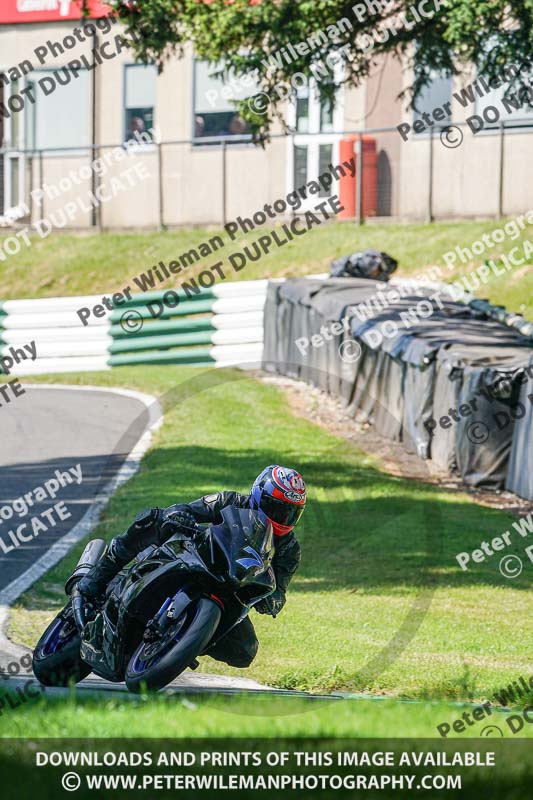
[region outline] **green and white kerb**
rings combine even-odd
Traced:
[[[260,366],[263,349],[263,314],[268,280],[222,284],[188,297],[180,290],[178,304],[173,307],[161,306],[165,291],[133,295],[132,299],[100,319],[92,317],[86,326],[81,325],[76,311],[82,306],[92,306],[100,302],[100,296],[55,298],[31,300],[10,300],[0,303],[0,355],[6,354],[11,347],[23,347],[26,343],[36,341],[37,357],[34,362],[26,361],[17,366],[16,376],[59,372],[104,370],[123,365],[152,364],[174,364],[228,366]]]

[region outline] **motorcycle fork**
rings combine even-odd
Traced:
[[[145,631],[144,640],[148,641],[159,638],[162,634],[174,620],[178,619],[185,610],[195,598],[190,596],[186,589],[182,588],[171,598],[167,598],[157,613],[148,623]]]

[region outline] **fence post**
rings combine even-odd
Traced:
[[[363,225],[362,198],[362,186],[363,164],[363,156],[362,135],[360,132],[356,144],[356,162],[357,166],[356,177],[356,213],[357,225]]]
[[[29,185],[30,189],[29,196],[29,219],[31,225],[33,214],[33,192],[34,170],[34,157],[33,152],[29,157]]]
[[[503,196],[504,174],[504,135],[505,127],[502,120],[500,123],[499,150],[499,160],[498,183],[498,205],[497,218],[500,219],[503,217]]]
[[[96,192],[100,185],[99,178],[94,168],[94,164],[99,160],[99,147],[94,144],[90,151],[92,160],[90,165],[92,173],[91,178],[91,189],[93,198],[96,198]],[[101,231],[101,213],[100,208],[101,204],[98,200],[98,204],[93,205],[91,212],[91,226],[94,227],[98,226],[99,231]]]
[[[292,176],[287,176],[291,178],[290,179],[289,185],[295,187],[296,180],[295,175],[295,136],[294,131],[291,131],[290,137],[291,141],[290,146],[291,150],[289,163],[292,164]],[[291,215],[293,220],[296,216],[296,212],[294,206],[292,206]],[[286,184],[287,186],[287,179]]]
[[[40,219],[45,219],[45,198],[43,189],[44,185],[44,172],[43,155],[43,151],[39,149],[38,154],[38,181],[39,185],[38,188],[42,191]]]
[[[164,219],[164,205],[163,182],[163,163],[162,144],[160,140],[157,143],[158,174],[158,187],[159,209],[159,230],[165,230]]]
[[[224,140],[222,143],[222,226],[225,227],[227,220],[227,195],[226,191],[227,169],[227,142]]]
[[[429,171],[428,180],[428,203],[426,221],[429,223],[433,222],[434,218],[433,211],[433,127],[430,127],[429,140],[429,158],[428,173]]]

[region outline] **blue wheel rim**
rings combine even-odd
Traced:
[[[66,623],[64,619],[60,617],[56,620],[43,645],[43,655],[48,656],[57,652],[75,637],[77,633],[74,629],[68,637],[61,639],[61,633]]]
[[[186,622],[181,625],[176,635],[170,638],[163,649],[152,657],[144,660],[140,657],[145,647],[144,643],[140,645],[135,653],[134,659],[131,668],[131,672],[136,675],[141,675],[146,669],[155,665],[157,661],[164,657],[173,646],[180,641],[183,636],[190,628],[196,619],[199,613],[199,607],[195,606],[194,613],[188,624]]]

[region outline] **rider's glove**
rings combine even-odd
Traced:
[[[260,614],[268,614],[275,618],[280,612],[285,604],[286,600],[285,593],[280,589],[276,589],[273,593],[259,602],[254,607]]]
[[[163,532],[171,535],[177,532],[182,533],[187,536],[192,536],[197,530],[195,517],[188,510],[180,510],[166,517],[161,527]]]

